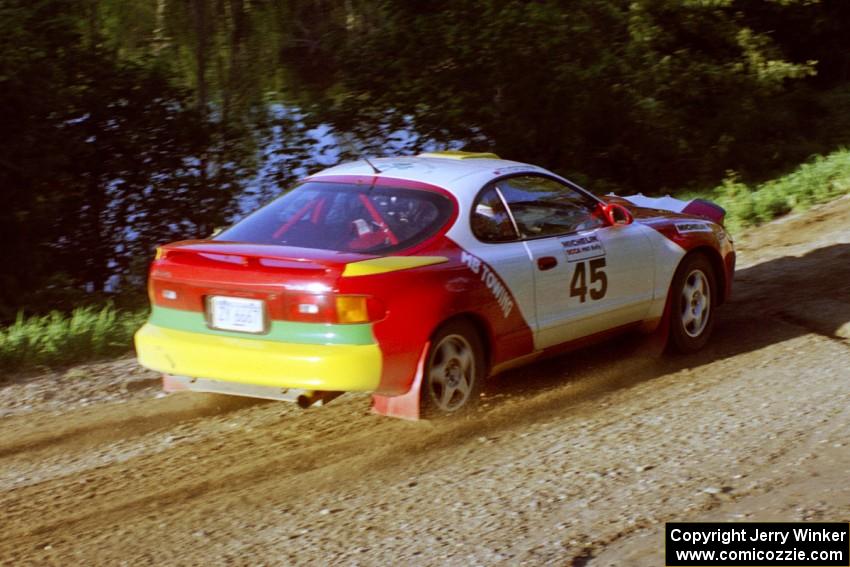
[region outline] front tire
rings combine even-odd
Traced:
[[[671,284],[670,313],[670,329],[669,346],[681,353],[693,353],[703,348],[709,339],[714,325],[714,308],[717,304],[716,277],[711,262],[703,254],[695,254],[685,257],[678,268]]]
[[[477,402],[482,381],[484,377],[484,366],[483,347],[481,339],[474,326],[468,322],[460,320],[448,323],[438,330],[432,338],[423,377],[423,387],[421,391],[421,410],[424,417],[429,418],[458,414],[468,409]]]

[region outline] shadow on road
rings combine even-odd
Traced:
[[[839,340],[850,322],[850,244],[838,244],[813,251],[801,257],[784,257],[737,271],[732,299],[719,309],[712,340],[704,350],[693,355],[659,354],[649,341],[637,334],[630,334],[575,352],[535,363],[494,378],[486,385],[484,399],[491,399],[490,408],[497,407],[500,399],[514,397],[536,397],[570,383],[591,381],[576,398],[576,402],[684,369],[697,369],[702,365],[748,352],[814,332]],[[569,411],[562,405],[565,400],[559,395],[554,403],[562,411]]]

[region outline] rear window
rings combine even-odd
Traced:
[[[429,191],[323,182],[306,182],[216,236],[215,240],[282,245],[350,252],[375,253],[388,253],[413,246],[434,235],[451,217],[453,206],[449,198]]]

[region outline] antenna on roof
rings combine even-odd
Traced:
[[[363,158],[363,159],[373,170],[376,175],[382,173],[382,171],[377,168],[368,158],[364,157]]]

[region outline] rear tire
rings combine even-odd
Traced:
[[[681,353],[693,353],[703,348],[709,339],[714,325],[714,309],[717,304],[716,277],[711,263],[707,257],[698,253],[685,257],[679,266],[671,284],[670,310],[669,314],[670,332],[668,346]]]
[[[459,320],[447,323],[433,335],[425,365],[420,399],[422,416],[426,418],[432,418],[463,413],[478,401],[481,384],[483,382],[485,365],[482,341],[475,327],[467,321]]]

